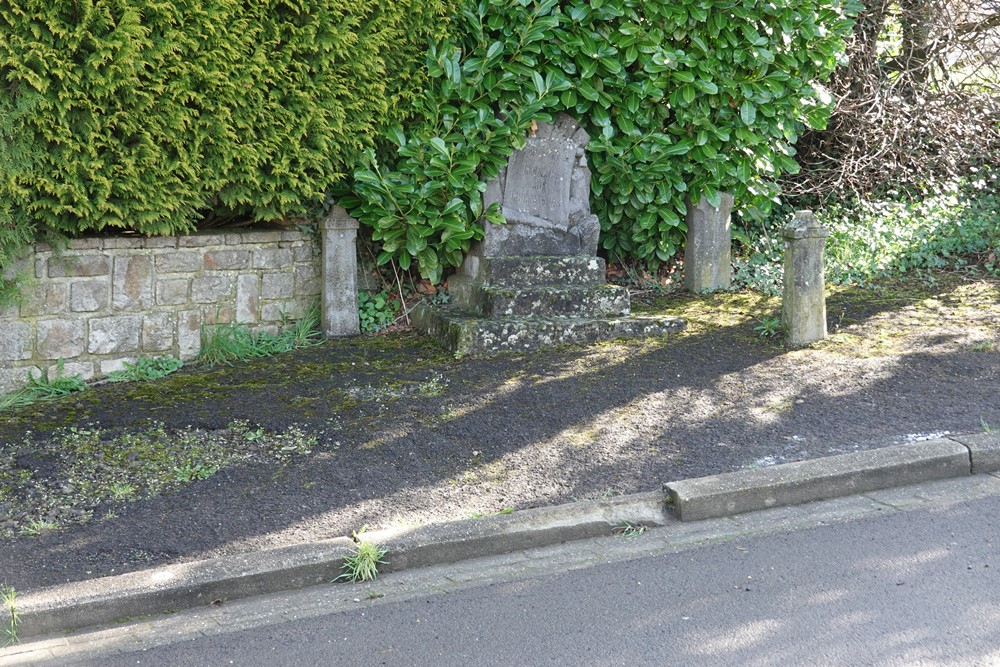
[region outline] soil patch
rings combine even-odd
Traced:
[[[108,438],[159,430],[231,434],[234,421],[255,432],[282,433],[293,427],[316,438],[307,450],[282,460],[250,457],[155,497],[106,503],[54,528],[7,536],[0,547],[0,579],[21,592],[46,585],[125,572],[168,562],[191,560],[343,535],[363,527],[409,526],[601,496],[659,489],[664,482],[1000,426],[1000,283],[942,275],[934,287],[898,287],[884,291],[837,290],[828,301],[831,339],[806,350],[786,352],[777,339],[760,337],[754,328],[781,306],[777,300],[746,293],[646,299],[643,310],[687,317],[689,331],[667,339],[567,348],[487,359],[455,359],[415,332],[333,341],[277,357],[229,367],[185,369],[160,381],[132,384],[107,384],[53,403],[35,405],[0,415],[0,448],[21,447],[29,430],[35,443],[49,443],[59,428],[98,429]],[[65,475],[41,445],[17,458],[14,467],[40,477]],[[8,504],[32,491],[15,485],[7,490]],[[91,483],[86,480],[50,479],[55,485]]]

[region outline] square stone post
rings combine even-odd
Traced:
[[[728,289],[731,285],[731,214],[734,203],[733,195],[721,193],[720,207],[714,207],[703,197],[696,205],[688,201],[686,217],[687,235],[684,257],[684,273],[683,280],[685,288],[692,292],[701,293]]]
[[[786,345],[792,348],[802,347],[827,337],[823,260],[824,247],[829,231],[818,223],[812,211],[800,211],[795,213],[792,221],[783,231],[785,252],[782,324],[784,328]]]
[[[323,333],[326,338],[351,336],[360,334],[357,287],[357,259],[356,238],[359,225],[342,207],[336,206],[321,223],[322,239],[322,290],[323,306],[322,323]]]

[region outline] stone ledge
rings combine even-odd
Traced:
[[[620,317],[630,315],[630,300],[628,291],[623,287],[608,285],[592,286],[558,286],[527,288],[484,287],[472,289],[472,303],[476,310],[491,318],[506,317],[538,317],[542,318],[565,317]]]
[[[411,314],[414,326],[439,339],[452,352],[459,356],[474,354],[488,355],[506,351],[526,351],[562,344],[585,344],[622,338],[636,338],[667,335],[683,331],[686,327],[684,320],[674,317],[628,317],[523,319],[513,318],[487,319],[467,313],[454,307],[441,306],[433,307],[421,303]]]

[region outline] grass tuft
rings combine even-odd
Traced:
[[[319,306],[314,306],[295,324],[281,333],[254,332],[245,326],[235,324],[219,325],[203,329],[201,349],[199,360],[212,366],[261,357],[266,357],[321,343]]]
[[[27,385],[19,390],[6,395],[0,396],[0,411],[22,407],[38,401],[54,400],[68,395],[88,389],[88,385],[84,382],[81,375],[64,376],[64,362],[61,358],[56,362],[55,377],[50,378],[47,369],[42,369],[37,377],[29,370],[27,374]]]
[[[0,624],[0,647],[9,646],[18,642],[17,632],[19,623],[19,616],[16,604],[16,591],[11,587],[4,585],[0,585],[0,608],[2,608],[8,618]]]
[[[353,582],[374,581],[378,575],[378,565],[386,563],[383,559],[388,551],[376,544],[363,540],[362,535],[367,527],[363,527],[360,531],[353,532],[352,537],[355,541],[356,545],[354,554],[344,559],[342,574],[336,580],[345,579]]]
[[[110,382],[145,381],[159,379],[180,369],[183,365],[183,361],[168,355],[154,358],[144,357],[139,358],[133,363],[124,361],[124,370],[109,372],[107,378]]]

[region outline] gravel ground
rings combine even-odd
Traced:
[[[414,332],[333,341],[270,359],[214,369],[193,367],[154,382],[100,385],[76,396],[0,414],[0,486],[0,522],[8,521],[6,538],[0,545],[0,579],[19,591],[176,562],[350,534],[352,530],[427,523],[614,494],[658,489],[664,482],[1000,426],[1000,283],[942,275],[934,288],[898,288],[891,291],[839,290],[828,302],[831,339],[805,350],[785,351],[778,339],[762,338],[753,329],[779,307],[776,300],[748,294],[666,297],[647,304],[648,309],[688,318],[689,331],[667,339],[599,345],[485,359],[454,359]],[[84,465],[87,453],[68,455],[67,427],[98,432],[105,451],[117,452],[154,432],[166,432],[174,444],[185,433],[198,435],[213,458],[201,468],[184,458],[191,447],[169,450],[168,479],[144,484],[141,462],[135,464],[137,482],[111,477],[130,464]],[[95,490],[115,483],[118,495],[101,499]],[[24,530],[32,513],[52,521]]]

